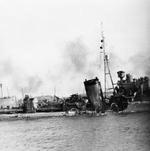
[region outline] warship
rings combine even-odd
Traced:
[[[149,77],[145,76],[146,77],[141,77],[137,79],[136,78],[132,78],[132,75],[128,73],[126,75],[124,71],[118,71],[117,74],[119,79],[116,84],[115,82],[114,84],[112,76],[111,74],[109,65],[108,56],[106,53],[105,48],[105,36],[104,38],[103,33],[102,31],[102,36],[100,50],[101,48],[103,54],[104,74],[104,91],[102,91],[101,83],[98,79],[97,76],[95,79],[85,80],[84,84],[85,86],[86,94],[89,101],[94,107],[94,109],[97,113],[99,112],[103,113],[106,110],[110,110],[118,113],[124,111],[131,112],[150,111],[150,94]],[[108,89],[106,85],[108,79],[108,77],[111,83],[111,87],[109,88]],[[108,92],[111,90],[111,93]]]

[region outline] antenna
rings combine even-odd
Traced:
[[[108,75],[111,81],[112,87],[111,89],[115,90],[114,89],[114,85],[110,70],[109,65],[108,59],[108,55],[106,55],[105,46],[105,39],[103,29],[103,24],[101,21],[101,26],[102,30],[101,35],[101,44],[100,49],[103,51],[100,53],[103,53],[104,69],[104,98],[106,98],[107,86],[106,85],[107,79],[107,75]]]

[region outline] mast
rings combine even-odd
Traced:
[[[106,98],[106,59],[105,55],[106,57],[105,46],[105,38],[103,32],[103,30],[101,34],[102,34],[101,44],[100,49],[102,49],[103,56],[104,68],[104,98]]]
[[[107,74],[109,76],[112,86],[111,90],[112,88],[114,91],[114,85],[110,70],[109,65],[108,59],[108,55],[106,55],[105,44],[105,39],[104,34],[102,29],[101,35],[102,39],[101,40],[101,44],[100,49],[103,51],[100,53],[103,53],[103,57],[104,67],[104,98],[106,98],[107,86],[106,87],[107,78]]]

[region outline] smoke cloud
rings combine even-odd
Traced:
[[[95,74],[97,67],[98,64],[97,63],[96,57],[94,56],[94,52],[92,55],[92,53],[87,46],[81,39],[77,39],[77,40],[67,43],[67,44],[64,50],[63,56],[64,60],[63,64],[65,72],[67,71],[72,72],[73,75],[81,74],[81,75],[85,74],[88,78],[89,77],[95,76]]]
[[[138,75],[136,76],[146,76],[150,77],[150,52],[148,51],[144,51],[139,53],[138,53],[132,57],[131,56],[130,61],[132,64],[133,71]]]
[[[90,50],[84,42],[80,39],[76,39],[73,41],[69,41],[65,46],[61,57],[62,59],[60,64],[55,68],[55,72],[49,71],[48,76],[48,77],[50,80],[53,87],[56,87],[57,91],[64,92],[63,94],[67,94],[65,92],[70,95],[72,93],[81,93],[84,91],[84,87],[83,82],[85,79],[95,78],[97,76],[98,68],[98,56],[96,56],[94,55],[98,53],[96,52],[95,54],[92,52]],[[53,80],[53,84],[52,82]]]
[[[15,89],[16,93],[21,91],[23,89],[25,93],[32,93],[37,92],[40,87],[42,84],[42,79],[37,75],[30,75],[23,70],[22,70],[14,65],[12,60],[8,59],[1,61],[0,66],[0,73],[1,79],[6,78],[8,79],[6,80],[11,81],[8,83],[11,83],[12,87],[12,89]]]
[[[13,84],[14,88],[17,88],[15,89],[19,91],[23,90],[25,94],[26,93],[30,93],[28,94],[32,93],[36,93],[40,88],[42,84],[42,80],[39,76],[35,75],[31,76],[27,76],[23,78],[19,77],[18,76],[18,80],[13,79],[14,83]]]
[[[116,72],[120,70],[122,70],[126,72],[126,73],[130,73],[134,76],[138,78],[139,77],[147,76],[150,77],[150,54],[148,50],[146,51],[138,52],[133,55],[128,59],[123,61],[123,60],[120,59],[118,55],[114,53],[110,53],[109,58],[110,58],[109,63],[110,61],[110,68],[112,72],[113,76],[113,77],[117,77]],[[116,78],[113,79],[117,80]]]
[[[88,50],[86,47],[81,41],[77,40],[76,42],[71,42],[67,44],[64,52],[64,58],[65,58],[67,62],[64,63],[64,66],[73,70],[76,72],[83,72],[86,68],[87,64]]]
[[[28,93],[32,95],[39,95],[40,92],[40,94],[53,93],[54,88],[56,88],[56,95],[69,95],[73,93],[82,93],[84,89],[83,81],[86,79],[94,78],[99,75],[98,74],[99,66],[98,62],[99,57],[97,56],[98,52],[93,53],[88,47],[85,42],[84,42],[80,39],[75,39],[75,40],[67,42],[63,50],[60,50],[61,54],[61,56],[59,59],[57,64],[53,67],[48,67],[50,63],[51,62],[48,62],[46,68],[44,65],[44,69],[48,71],[47,72],[43,70],[38,73],[37,73],[33,70],[39,65],[35,65],[31,67],[32,70],[29,71],[25,66],[15,64],[20,62],[12,59],[5,58],[0,64],[0,72],[1,80],[5,79],[5,81],[7,81],[9,85],[8,86],[15,91],[16,94],[20,93],[21,95],[21,91],[24,90],[24,93]],[[36,59],[34,56],[32,60]],[[33,64],[31,63],[27,61],[27,63]]]
[[[14,71],[12,63],[8,58],[7,60],[1,61],[0,64],[0,75],[1,77],[6,76],[7,76],[11,75]]]
[[[45,68],[48,72],[43,72],[44,70],[38,73],[34,72],[30,73],[24,68],[18,66],[13,62],[15,61],[8,58],[1,60],[0,65],[0,73],[1,81],[6,78],[9,85],[8,86],[15,90],[16,94],[21,93],[22,88],[26,94],[27,93],[35,95],[39,95],[39,92],[46,92],[43,94],[52,94],[55,87],[56,91],[56,95],[63,96],[69,95],[73,93],[83,93],[84,89],[83,80],[88,79],[95,78],[97,75],[100,79],[103,86],[103,58],[101,54],[101,58],[98,52],[90,50],[90,49],[83,40],[79,39],[75,39],[74,41],[70,41],[66,43],[65,47],[61,51],[61,56],[59,59],[57,64],[52,68]],[[124,70],[126,73],[131,71],[131,75],[133,73],[137,76],[150,76],[150,56],[148,51],[144,51],[146,52],[138,53],[129,59],[126,63],[119,58],[119,56],[114,53],[109,53],[109,62],[110,68],[114,82],[117,81],[117,76],[116,72],[119,70]],[[48,88],[50,90],[45,90]],[[44,76],[40,75],[43,74]]]

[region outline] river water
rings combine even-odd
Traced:
[[[55,117],[33,120],[28,120],[6,121],[0,121],[0,151],[150,151],[150,113],[129,113],[119,114],[109,113],[105,116],[95,117],[88,116],[68,117]]]

